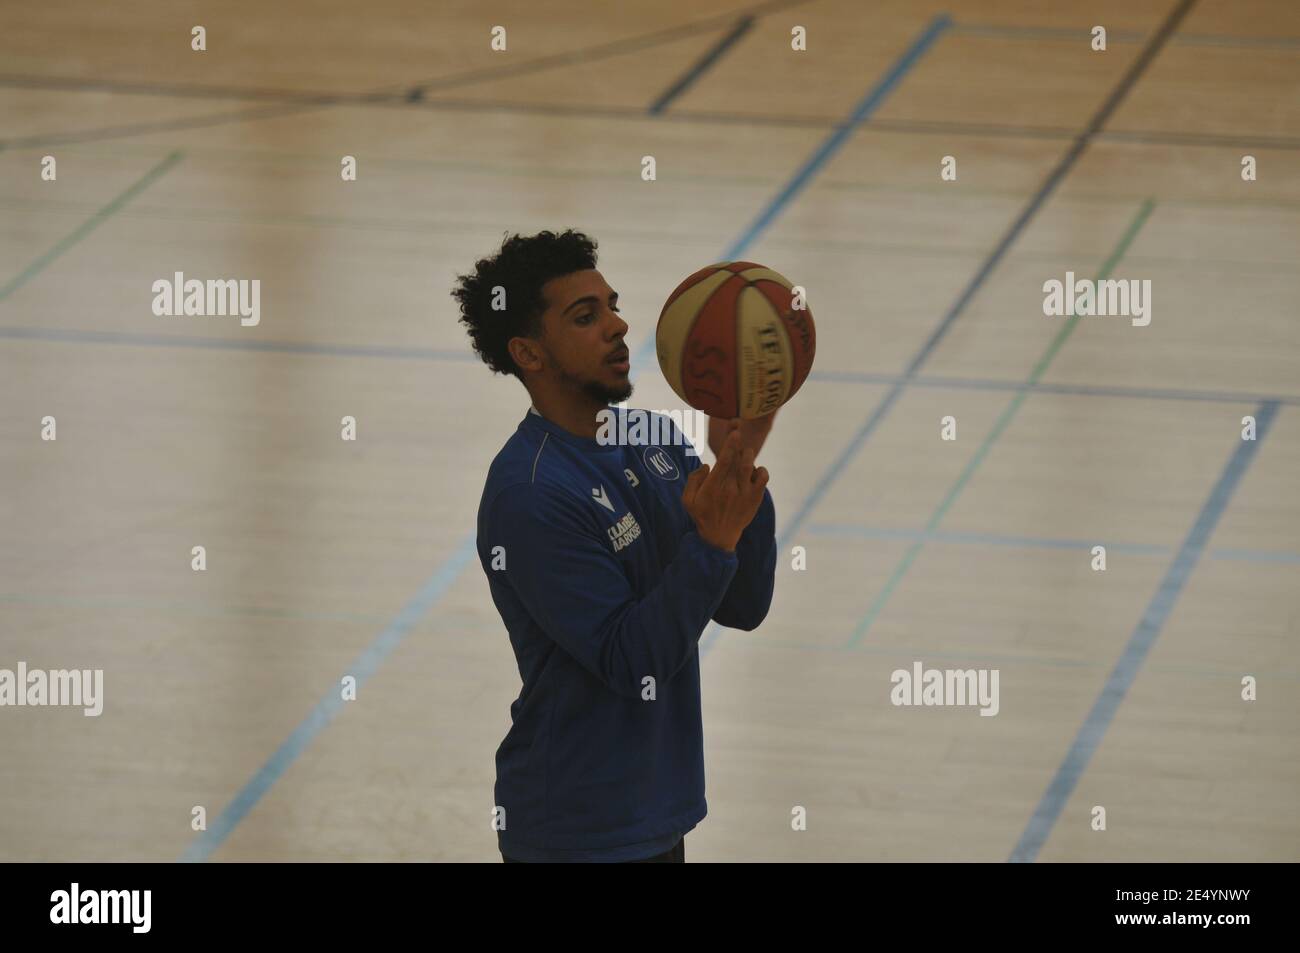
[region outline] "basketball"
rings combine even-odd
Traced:
[[[717,418],[754,418],[771,414],[795,395],[811,370],[815,349],[815,325],[802,293],[778,272],[752,261],[712,264],[690,275],[676,287],[663,307],[656,330],[657,357],[665,377],[675,393],[690,406]]]

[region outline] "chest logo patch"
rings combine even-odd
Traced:
[[[646,466],[647,470],[660,478],[670,482],[678,479],[680,474],[676,465],[668,453],[661,448],[655,447],[648,447],[643,453],[643,460]]]

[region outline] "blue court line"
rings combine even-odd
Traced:
[[[1019,653],[1014,654],[973,652],[951,647],[939,649],[910,641],[893,647],[866,645],[850,650],[855,653],[874,657],[914,661],[918,659],[936,662],[945,661],[962,663],[965,668],[971,663],[987,663],[994,666],[1013,668],[1045,667],[1084,670],[1104,669],[1104,663],[1087,659]],[[783,652],[816,653],[842,653],[850,651],[841,644],[816,643],[794,638],[783,639],[765,636],[736,641],[747,650],[753,649]],[[1146,669],[1152,673],[1190,676],[1218,681],[1240,679],[1241,669],[1209,669],[1189,665],[1149,662]],[[1269,680],[1279,678],[1300,682],[1300,671],[1269,669]]]
[[[655,100],[648,110],[650,115],[659,115],[676,99],[692,85],[726,53],[753,25],[756,18],[752,15],[745,15],[738,20],[729,32],[725,35],[709,50],[680,78]]]
[[[263,340],[240,336],[227,338],[47,328],[0,327],[0,338],[63,343],[87,343],[143,347],[171,347],[401,360],[418,360],[478,363],[479,357],[466,349],[439,349],[390,345],[359,345]],[[1162,400],[1256,404],[1267,401],[1300,406],[1300,395],[1275,395],[1246,392],[1038,382],[919,375],[905,379],[902,375],[851,371],[821,371],[813,369],[808,382],[894,385],[902,382],[917,388],[1011,392],[1026,391],[1038,393]],[[638,349],[638,356],[650,354],[654,335]]]
[[[477,362],[479,358],[467,349],[447,350],[414,347],[317,344],[302,342],[258,340],[250,337],[215,338],[194,336],[92,331],[73,329],[25,328],[0,328],[0,338],[69,343],[89,343],[145,347],[169,347],[266,352],[411,360],[431,360],[461,362]],[[238,325],[238,315],[224,319],[244,334],[249,333]],[[205,321],[219,321],[223,319],[204,318]]]
[[[751,224],[722,255],[722,260],[736,260],[808,184],[814,176],[844,144],[852,134],[879,106],[905,75],[922,57],[952,22],[948,14],[937,15],[875,87],[870,90],[856,106],[848,118],[835,126],[833,131],[804,163],[787,184],[759,214]]]
[[[998,417],[926,524],[927,529],[937,529],[1001,435],[1018,413],[1027,396],[1027,390],[1016,393]],[[923,543],[918,542],[909,547],[851,635],[848,643],[850,648],[860,642],[879,616],[923,548]],[[1098,270],[1097,281],[1109,277],[1153,212],[1154,204],[1149,198],[1142,205],[1112,252]],[[1079,319],[1073,316],[1065,323],[1036,363],[1029,376],[1029,382],[1039,379],[1069,339]]]
[[[789,541],[871,435],[928,358],[1032,219],[1074,166],[1092,139],[1097,135],[1189,10],[1195,0],[1181,0],[1137,57],[1069,149],[1052,169],[1024,208],[1015,219],[954,303],[911,361],[901,379],[894,383],[884,397],[817,481],[793,517],[777,536],[778,550],[784,550]],[[709,629],[701,641],[702,654],[712,647],[721,630],[715,626]]]
[[[215,819],[207,830],[199,833],[180,857],[181,862],[199,862],[207,860],[286,770],[347,703],[341,699],[341,684],[335,684]],[[475,540],[471,537],[463,541],[447,562],[433,575],[372,643],[362,652],[345,673],[356,678],[359,700],[363,685],[432,606],[452,584],[476,551]]]
[[[842,523],[811,523],[804,530],[814,536],[852,537],[886,541],[916,541],[950,544],[1031,549],[1046,549],[1090,552],[1093,546],[1104,545],[1108,554],[1143,556],[1169,556],[1174,550],[1169,545],[1116,542],[1108,542],[1103,539],[1086,540],[1063,538],[1033,537],[976,532],[964,532],[871,526]],[[1265,564],[1300,564],[1300,552],[1233,548],[1220,548],[1208,551],[1205,555],[1208,559]]]
[[[1218,560],[1235,561],[1254,563],[1289,564],[1300,564],[1300,553],[1281,551],[1231,548],[1221,548],[1213,550],[1209,553],[1210,558]]]
[[[343,706],[338,686],[333,686],[312,711],[240,791],[209,828],[196,837],[182,857],[181,861],[205,861],[226,840],[234,829],[310,743],[328,724]],[[383,632],[361,655],[348,673],[357,676],[358,687],[396,647],[409,629],[432,607],[470,561],[476,550],[476,537],[470,535]],[[760,234],[751,226],[742,240],[732,247],[742,247]],[[638,355],[653,348],[655,335],[651,331],[638,351]],[[935,24],[946,24],[946,17],[939,17],[922,38],[937,35]],[[897,64],[885,80],[891,87],[897,79]],[[787,202],[798,190],[787,189],[782,192]],[[807,165],[796,176],[806,176]],[[775,201],[768,209],[780,207]],[[846,137],[837,133],[841,142]],[[908,65],[916,59],[912,55]]]
[[[1278,411],[1276,402],[1263,402],[1256,410],[1256,440],[1240,440],[1132,634],[1126,646],[1010,856],[1010,862],[1034,862],[1097,748],[1155,641],[1168,619],[1197,562],[1239,483],[1252,462]]]
[[[1246,392],[1216,391],[1180,388],[1166,388],[1017,381],[990,379],[918,375],[905,381],[909,386],[919,388],[1013,392],[1026,391],[1030,393],[1184,401],[1235,403],[1256,405],[1266,400],[1286,405],[1300,405],[1300,395],[1274,395]],[[845,371],[814,371],[809,379],[816,382],[857,383],[889,385],[904,382],[900,375]]]
[[[858,102],[848,118],[836,124],[831,133],[814,151],[756,217],[719,256],[720,261],[739,260],[761,234],[811,181],[813,177],[846,142],[850,136],[880,105],[902,78],[950,25],[952,20],[945,14],[934,17],[923,31],[884,75]],[[646,361],[654,350],[655,336],[651,332],[634,355],[640,361]],[[702,651],[707,651],[708,638],[708,633],[701,641]]]
[[[880,81],[860,100],[847,120],[841,123],[800,167],[788,183],[721,256],[725,262],[739,259],[764,230],[803,189],[849,138],[853,131],[878,109],[884,99],[954,21],[944,14],[934,18]],[[711,623],[699,640],[699,657],[703,658],[714,645],[722,629],[718,623]],[[815,502],[810,498],[803,502],[803,506],[785,532],[777,538],[777,550],[784,546],[783,541],[813,508]],[[898,385],[867,423],[872,427],[897,396],[902,387]],[[851,444],[832,465],[831,472],[838,472],[847,462],[854,449]],[[820,484],[813,492],[819,498],[824,489]],[[646,344],[653,346],[653,339]]]
[[[1037,537],[935,530],[881,527],[841,523],[812,523],[805,528],[810,535],[839,536],[851,536],[875,540],[918,541],[1016,548],[1036,548],[1090,551],[1093,546],[1104,545],[1108,553],[1118,553],[1126,555],[1168,555],[1172,548],[1164,545]]]

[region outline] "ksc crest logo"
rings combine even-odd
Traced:
[[[664,449],[656,447],[648,447],[643,453],[643,460],[648,471],[667,481],[676,481],[679,476],[679,471],[671,457]]]

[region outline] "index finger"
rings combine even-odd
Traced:
[[[732,476],[742,491],[746,489],[751,480],[754,469],[754,465],[757,452],[752,446],[745,446],[738,452]]]
[[[718,479],[726,480],[733,477],[733,473],[741,443],[738,430],[731,430],[719,453],[714,471]]]

